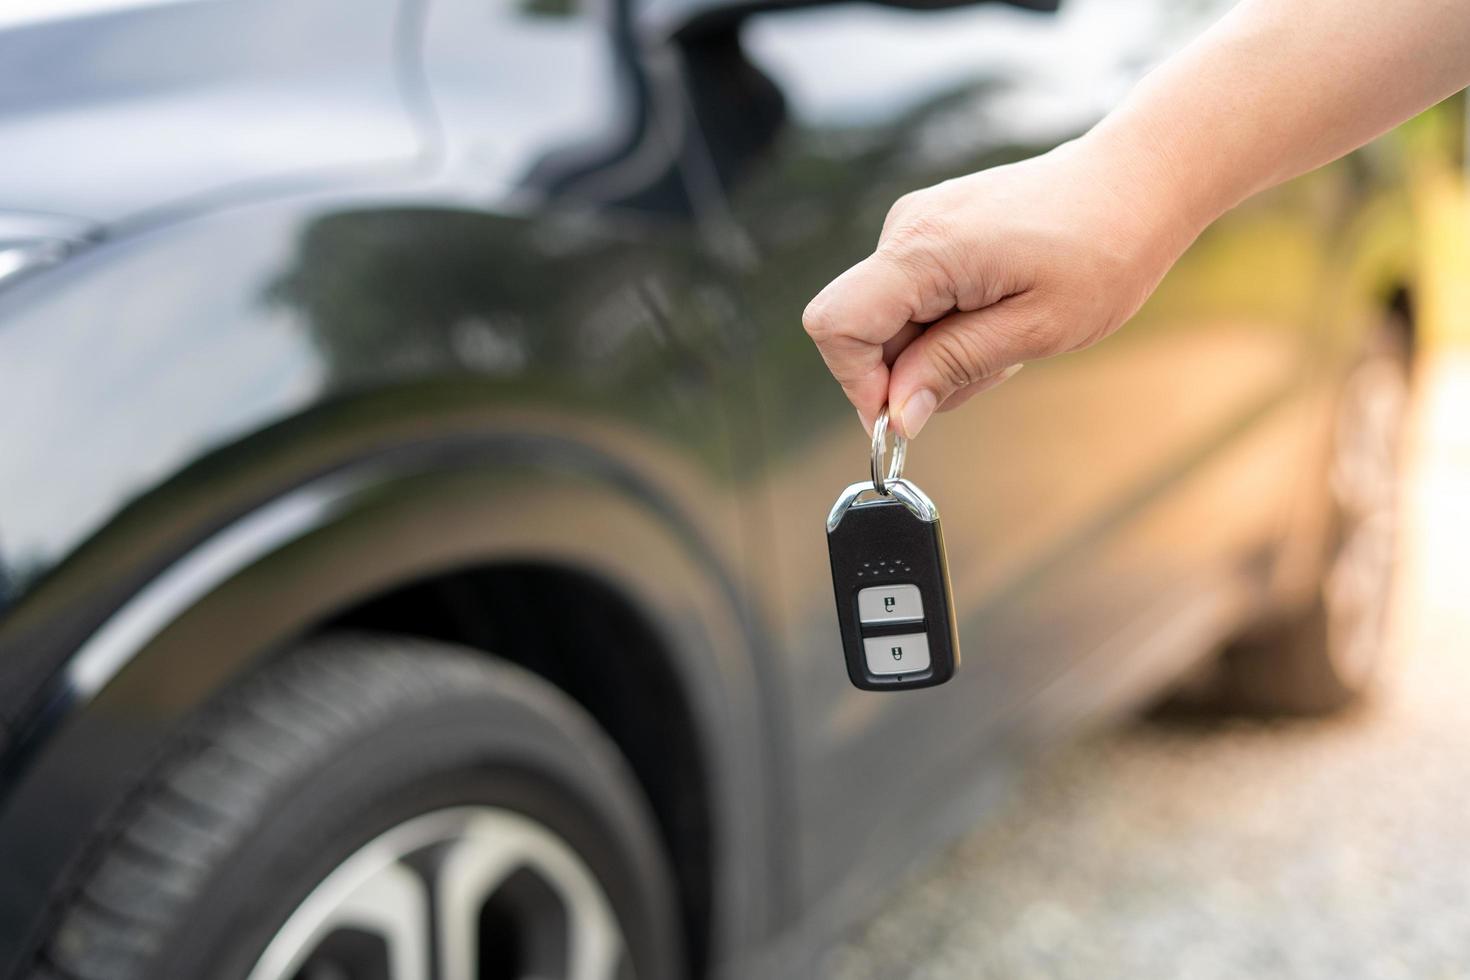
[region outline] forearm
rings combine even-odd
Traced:
[[[809,304],[802,319],[831,370],[868,426],[888,403],[903,434],[916,436],[935,409],[950,408],[1010,375],[1018,363],[1084,348],[1110,334],[1136,312],[1184,249],[1212,220],[1250,195],[1342,155],[1470,83],[1470,0],[1244,0],[1228,17],[1146,78],[1119,108],[1083,137],[1032,159],[971,174],[905,195],[890,211],[874,253],[838,277]]]
[[[1246,197],[1339,157],[1470,83],[1470,0],[1246,0],[1217,25],[1144,79],[1127,100],[1086,138],[1090,146],[1121,161],[1171,209],[1189,237]]]

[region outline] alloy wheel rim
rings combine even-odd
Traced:
[[[384,832],[345,859],[312,890],[277,931],[248,976],[248,980],[334,980],[364,976],[389,980],[473,980],[532,977],[542,980],[608,980],[628,976],[625,940],[610,902],[592,870],[566,842],[540,823],[501,807],[456,807],[418,816]]]

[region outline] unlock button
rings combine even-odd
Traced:
[[[927,636],[924,632],[891,636],[867,637],[863,638],[865,657],[869,671],[874,674],[899,674],[927,670],[931,662]]]
[[[887,586],[875,586],[862,589],[858,594],[859,621],[864,625],[887,623],[918,622],[925,619],[919,587],[912,584],[896,584]]]

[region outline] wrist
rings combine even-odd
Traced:
[[[1142,78],[1125,100],[1085,136],[1100,157],[1115,159],[1150,185],[1159,209],[1166,209],[1174,221],[1174,231],[1192,241],[1203,229],[1252,194],[1274,182],[1271,171],[1275,154],[1264,149],[1255,123],[1250,123],[1234,99],[1222,102],[1220,74],[1241,74],[1259,42],[1237,27],[1223,25],[1212,31],[1210,43],[1192,45]]]
[[[1167,268],[1228,205],[1222,206],[1209,188],[1202,185],[1180,154],[1165,140],[1157,137],[1142,120],[1111,117],[1086,134],[1061,148],[1086,170],[1083,179],[1099,189],[1108,199],[1109,222],[1117,236],[1115,249],[1135,256],[1141,266]]]

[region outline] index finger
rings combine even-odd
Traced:
[[[877,253],[854,265],[824,288],[808,306],[803,316],[803,325],[816,344],[828,368],[843,389],[869,430],[887,399],[889,372],[882,346],[900,333],[915,317],[918,305],[912,280],[893,263]]]

